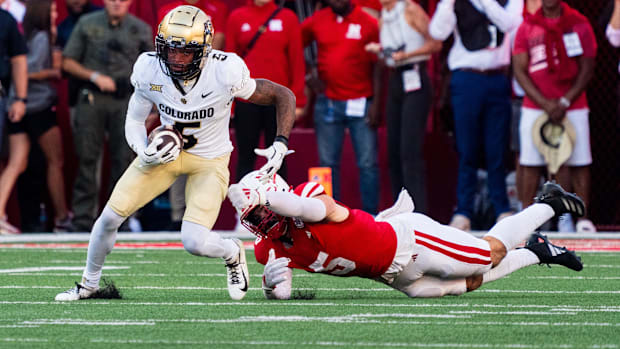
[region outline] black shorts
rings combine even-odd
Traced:
[[[32,139],[37,139],[48,130],[57,125],[56,115],[51,106],[42,111],[33,113],[27,113],[20,122],[14,123],[8,120],[6,121],[8,134],[26,133]]]

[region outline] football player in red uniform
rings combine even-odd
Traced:
[[[559,185],[549,182],[544,185],[542,195],[536,199],[536,203],[517,214],[500,221],[481,239],[466,232],[441,224],[422,214],[413,212],[413,201],[406,191],[402,191],[395,205],[374,217],[363,211],[349,208],[328,196],[320,184],[311,182],[301,184],[292,191],[286,182],[277,175],[272,176],[267,184],[259,182],[260,174],[256,171],[245,176],[239,183],[229,186],[228,197],[238,211],[243,225],[256,235],[255,252],[257,261],[265,265],[263,277],[263,290],[268,299],[290,299],[292,276],[291,268],[340,276],[356,276],[373,279],[386,284],[412,297],[434,297],[463,294],[529,265],[542,263],[562,265],[577,271],[583,268],[580,258],[566,248],[553,245],[542,235],[533,231],[550,218],[566,213],[582,216],[586,210],[580,198],[563,190]],[[530,236],[525,248],[514,249]]]

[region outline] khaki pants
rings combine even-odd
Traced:
[[[187,174],[187,184],[185,190],[186,208],[183,220],[199,224],[211,229],[216,221],[222,202],[226,197],[229,180],[229,173],[228,166],[230,154],[213,159],[207,159],[183,151],[177,160],[167,164],[144,167],[140,166],[139,159],[135,159],[131,165],[125,172],[115,187],[108,204],[119,216],[128,217],[170,187],[180,175]]]

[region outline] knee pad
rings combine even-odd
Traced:
[[[222,239],[219,235],[202,225],[184,220],[181,227],[181,239],[185,249],[192,255],[212,257],[220,257],[227,258],[235,252],[237,247],[235,243],[228,239],[226,240]]]
[[[106,205],[98,219],[96,220],[95,225],[100,225],[101,231],[106,232],[113,232],[117,231],[121,224],[125,221],[126,217],[121,216],[114,212],[110,207]],[[93,233],[97,230],[93,226]]]
[[[200,255],[201,246],[205,245],[205,237],[201,234],[197,232],[191,231],[185,231],[181,228],[181,240],[186,251],[194,255]]]

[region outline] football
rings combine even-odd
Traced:
[[[158,150],[160,150],[170,143],[174,144],[171,150],[175,148],[182,149],[183,145],[183,139],[181,133],[177,130],[171,125],[162,125],[152,130],[148,137],[148,145],[157,138],[161,138],[163,141],[157,147]]]

